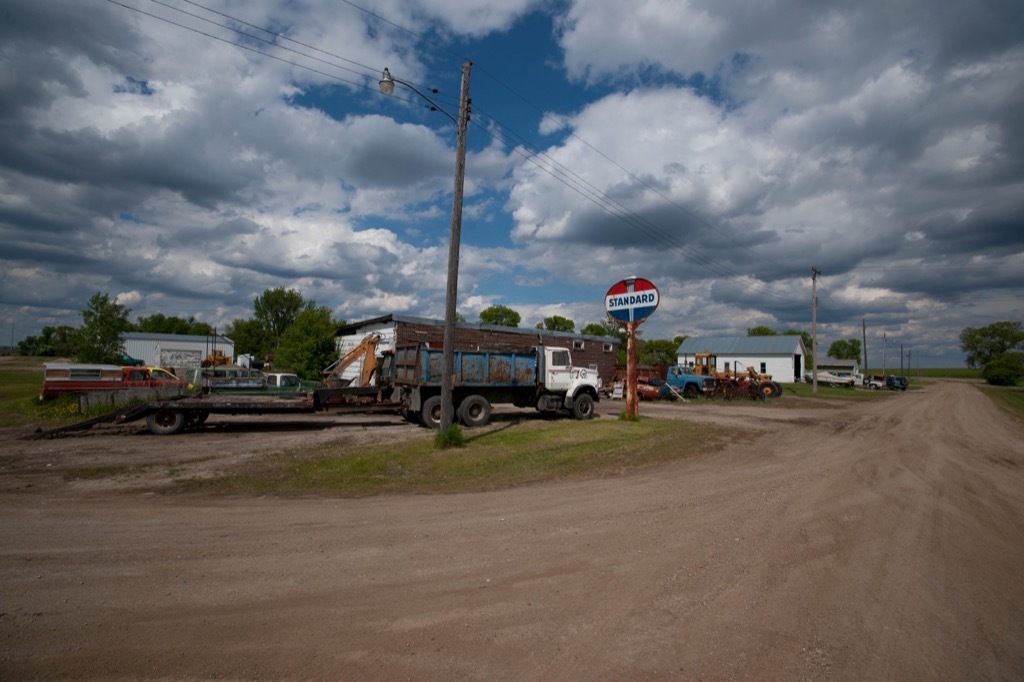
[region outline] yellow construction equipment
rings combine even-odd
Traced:
[[[345,379],[341,376],[343,372],[357,361],[362,360],[359,386],[367,386],[377,367],[376,348],[381,338],[379,334],[371,334],[366,337],[355,347],[346,353],[337,361],[322,371],[322,380],[327,388],[342,388],[351,384],[353,379]]]

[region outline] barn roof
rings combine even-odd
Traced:
[[[233,344],[233,342],[230,338],[219,335],[192,335],[161,333],[133,332],[127,332],[122,335],[122,340],[169,342],[183,342],[214,343],[218,345]]]
[[[727,336],[697,337],[685,339],[677,350],[677,355],[693,355],[697,353],[711,353],[717,355],[785,355],[806,354],[801,337],[797,335],[780,335],[776,336]]]

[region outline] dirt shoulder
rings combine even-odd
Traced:
[[[431,434],[389,417],[368,417],[349,423],[235,424],[201,434],[161,437],[100,430],[83,437],[21,442],[1,433],[0,505],[6,537],[0,556],[0,669],[11,678],[483,679],[615,678],[1016,679],[1024,675],[1024,542],[1024,430],[967,383],[936,382],[921,390],[843,405],[640,405],[645,416],[701,420],[744,428],[751,434],[718,454],[601,480],[550,483],[492,493],[347,499],[211,498],[156,493],[151,485],[183,468],[220,470],[246,458],[341,437],[368,443],[395,438],[429,438]],[[60,468],[124,466],[134,461],[153,465],[96,481],[64,481]],[[601,402],[602,418],[614,418],[622,404]]]

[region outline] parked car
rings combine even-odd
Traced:
[[[135,358],[125,353],[119,354],[119,365],[127,367],[141,367],[146,364],[144,360]]]
[[[848,387],[852,388],[855,384],[855,378],[847,376],[841,376],[827,371],[819,370],[817,373],[817,379],[819,383],[835,387],[835,386]],[[809,372],[805,374],[805,381],[809,383],[813,382],[813,372]]]
[[[891,375],[886,376],[885,385],[889,390],[907,390],[908,386],[908,381],[907,377]]]
[[[674,400],[678,394],[672,390],[669,384],[657,377],[651,377],[644,379],[638,379],[637,388],[638,398],[642,400]]]

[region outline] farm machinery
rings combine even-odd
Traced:
[[[773,380],[771,375],[758,373],[751,367],[746,367],[744,371],[718,371],[717,366],[717,356],[710,353],[695,353],[693,370],[694,374],[703,378],[704,395],[709,399],[722,398],[727,400],[738,399],[759,399],[780,397],[783,387]]]

